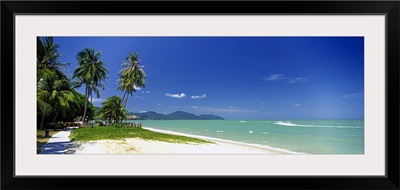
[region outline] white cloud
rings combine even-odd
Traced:
[[[295,108],[296,107],[300,106],[300,104],[294,104]]]
[[[354,94],[349,94],[341,96],[341,98],[360,98],[364,96],[364,93],[352,93]]]
[[[299,77],[287,77],[282,74],[272,74],[268,77],[265,77],[264,80],[271,81],[275,81],[282,80],[292,84],[297,83],[303,83],[308,81],[308,79],[307,78]]]
[[[206,94],[202,94],[202,95],[191,96],[191,99],[200,99],[205,98],[208,96]]]
[[[307,79],[305,78],[291,78],[293,79],[289,79],[289,83],[294,84],[292,83],[303,82],[307,82]]]
[[[179,98],[183,98],[187,95],[184,93],[178,94],[174,94],[166,93],[165,96],[175,98],[181,99]]]
[[[146,113],[148,111],[140,111],[140,113]]]
[[[282,74],[271,74],[271,76],[267,78],[264,78],[264,80],[272,81],[286,79]]]
[[[104,102],[104,99],[98,98],[93,98],[92,101],[92,103],[100,102]]]
[[[163,104],[159,103],[158,106],[161,106]]]
[[[198,107],[196,106],[192,106],[193,109],[196,109]]]
[[[143,94],[149,94],[151,92],[149,91],[142,91]]]
[[[137,90],[141,90],[141,88],[136,86],[134,86],[134,89]]]

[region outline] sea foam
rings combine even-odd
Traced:
[[[337,126],[321,125],[312,125],[298,124],[292,123],[289,121],[278,121],[273,124],[284,126],[302,127],[312,127],[329,128],[362,128],[364,127],[356,126]]]

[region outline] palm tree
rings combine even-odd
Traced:
[[[73,76],[75,87],[79,87],[85,84],[85,95],[86,97],[85,102],[85,106],[82,121],[85,119],[88,105],[88,101],[89,97],[92,97],[92,93],[94,90],[98,98],[101,96],[97,87],[101,87],[104,91],[105,87],[101,82],[102,81],[109,77],[107,76],[108,70],[104,67],[105,63],[100,60],[100,56],[101,52],[95,53],[93,49],[86,48],[79,52],[78,51],[76,58],[78,62],[78,67],[74,71]]]
[[[37,37],[37,81],[38,83],[44,73],[46,68],[51,70],[55,72],[59,77],[66,78],[64,73],[60,70],[66,70],[66,65],[70,64],[68,63],[64,63],[59,60],[62,54],[59,54],[58,51],[59,46],[58,44],[54,42],[53,37]]]
[[[48,69],[50,68],[45,68],[43,71],[41,80],[38,82],[37,91],[37,100],[38,110],[42,117],[40,125],[40,129],[43,129],[44,120],[47,115],[48,117],[51,113],[55,113],[53,121],[54,123],[60,111],[64,116],[67,111],[71,110],[70,105],[75,103],[76,101],[74,93],[72,91],[69,80],[62,78],[61,80],[54,70]]]
[[[114,96],[107,98],[107,100],[102,103],[102,106],[99,110],[99,114],[98,115],[99,117],[109,121],[110,124],[111,122],[111,120],[113,120],[115,124],[116,123],[122,122],[123,119],[126,119],[126,115],[128,114],[128,110],[127,110],[123,107],[121,98],[118,96]]]
[[[75,115],[75,113],[79,108],[77,96],[71,87],[71,84],[62,70],[66,70],[66,66],[70,63],[64,63],[59,60],[62,54],[58,53],[59,44],[55,43],[53,37],[37,37],[37,104],[38,114],[41,118],[40,125],[40,129],[43,129],[45,117],[52,115],[54,116],[53,121],[54,122],[61,112],[64,117],[67,113],[70,115]]]
[[[37,89],[37,107],[38,111],[41,116],[40,129],[43,129],[44,120],[46,116],[50,115],[53,109],[50,103],[49,104],[50,90],[51,90],[48,84],[50,80],[54,80],[55,76],[55,73],[49,69],[45,69],[42,73],[42,79],[38,82]]]
[[[122,64],[123,69],[120,71],[119,76],[120,74],[120,79],[118,79],[119,86],[117,89],[125,92],[124,94],[122,103],[125,109],[127,102],[129,94],[131,97],[138,87],[145,87],[146,79],[146,74],[143,69],[145,67],[139,65],[138,54],[135,52],[130,54],[129,55],[126,59],[127,61],[123,63]]]
[[[75,99],[75,95],[72,91],[71,86],[69,81],[65,79],[61,79],[54,82],[54,84],[53,88],[51,92],[51,96],[49,97],[49,101],[53,103],[53,107],[56,114],[53,120],[53,124],[56,120],[56,119],[60,112],[61,112],[64,117],[66,113],[66,112],[74,108],[71,104],[75,104],[76,103]]]

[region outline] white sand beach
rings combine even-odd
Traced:
[[[91,141],[83,143],[75,150],[75,154],[289,154],[291,153],[266,147],[218,139],[193,135],[179,133],[168,131],[146,128],[153,131],[158,132],[177,135],[180,135],[198,138],[213,142],[213,144],[184,144],[145,140],[137,138],[130,138],[122,140],[105,140]]]

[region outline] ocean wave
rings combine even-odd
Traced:
[[[327,128],[362,128],[364,127],[358,126],[337,126],[321,125],[312,125],[298,124],[292,123],[289,121],[278,121],[273,124],[284,126],[299,127],[310,127]]]

